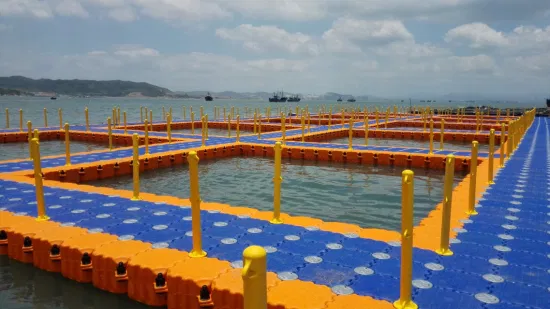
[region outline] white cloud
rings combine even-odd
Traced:
[[[143,47],[138,45],[120,45],[116,47],[116,50],[113,55],[132,57],[132,58],[141,57],[152,57],[157,56],[160,54],[157,50],[150,48]]]
[[[230,15],[227,11],[221,8],[218,4],[213,1],[205,0],[133,0],[130,2],[137,7],[142,15],[158,19],[174,22],[180,22],[199,21],[212,20],[229,17]]]
[[[312,37],[301,33],[290,33],[282,29],[275,26],[255,26],[248,24],[243,24],[233,29],[221,28],[216,30],[216,35],[221,38],[227,40],[243,42],[243,46],[247,49],[259,52],[270,50],[281,50],[292,53],[305,53],[311,55],[318,55],[320,51],[318,44],[314,43]]]
[[[81,6],[81,4],[73,0],[64,0],[60,2],[56,6],[55,10],[59,15],[66,16],[70,16],[81,17],[85,18],[89,16],[88,12]]]
[[[472,56],[453,56],[449,57],[444,65],[445,68],[452,72],[475,73],[487,74],[488,73],[493,73],[497,68],[496,64],[493,58],[489,56],[484,54]]]
[[[264,71],[281,72],[303,72],[307,68],[307,64],[303,61],[299,61],[283,59],[264,59],[260,60],[248,61],[247,64],[251,67],[260,69]]]
[[[108,53],[105,51],[91,51],[86,54],[89,56],[100,56],[105,55]]]
[[[450,42],[465,40],[470,43],[470,47],[475,48],[481,48],[491,46],[503,46],[509,44],[509,42],[502,32],[498,32],[487,25],[482,23],[472,23],[459,26],[448,31],[445,36],[445,41]]]
[[[108,16],[111,18],[117,21],[122,22],[129,22],[133,21],[137,19],[137,16],[134,9],[131,7],[121,7],[117,8],[114,8],[110,10],[109,9]]]
[[[446,42],[465,43],[474,48],[481,48],[498,47],[495,52],[501,54],[536,53],[550,49],[550,26],[543,28],[539,28],[532,26],[526,26],[522,25],[517,27],[509,33],[499,32],[485,24],[479,23],[473,23],[459,26],[448,31],[445,37]]]
[[[310,1],[298,0],[263,0],[245,1],[217,0],[221,7],[249,18],[274,21],[285,20],[301,21],[318,20],[328,15],[331,1],[323,0]]]
[[[44,1],[28,0],[2,0],[0,3],[0,16],[19,15],[23,15],[32,16],[38,18],[49,18],[53,16],[52,9],[50,6],[50,4]]]

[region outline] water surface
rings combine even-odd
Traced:
[[[29,157],[29,144],[26,142],[19,142],[15,143],[0,143],[0,161],[19,159],[25,159]],[[64,140],[46,140],[44,141],[40,141],[40,153],[41,157],[65,154],[65,144]],[[81,152],[86,152],[102,150],[108,150],[108,144],[104,143],[77,141],[70,141],[70,150],[72,155]],[[114,144],[113,144],[113,148],[124,147]]]

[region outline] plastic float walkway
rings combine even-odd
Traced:
[[[550,168],[550,120],[537,117],[513,155],[495,177],[495,184],[489,187],[477,206],[480,214],[463,221],[465,228],[455,228],[458,235],[452,242],[453,256],[442,257],[429,250],[415,249],[413,257],[413,298],[420,308],[505,308],[550,309]],[[229,262],[233,268],[241,268],[242,250],[252,244],[264,246],[268,253],[268,271],[273,272],[283,282],[311,282],[315,285],[297,285],[304,289],[295,291],[302,299],[301,303],[291,297],[286,304],[282,297],[274,299],[281,281],[270,287],[270,301],[294,308],[367,308],[367,303],[374,308],[392,308],[389,303],[399,298],[400,242],[384,242],[367,239],[353,232],[343,234],[319,230],[320,220],[303,218],[312,224],[306,228],[287,224],[273,225],[265,220],[254,219],[247,215],[233,215],[210,211],[201,211],[204,248],[210,257]],[[192,247],[190,209],[145,201],[132,201],[123,197],[50,187],[45,187],[45,200],[51,220],[62,225],[85,228],[90,233],[108,233],[117,236],[119,240],[138,240],[152,244],[152,248],[172,248],[189,252]],[[36,217],[36,199],[33,185],[0,179],[0,218],[8,218],[1,213]],[[199,147],[201,142],[150,145],[151,152]],[[107,155],[116,153],[120,157],[131,157],[131,150],[120,150],[107,153],[72,158],[87,162],[110,159]],[[25,169],[33,168],[29,162],[2,164],[0,172],[11,172],[15,166]],[[64,165],[61,159],[43,159],[43,167]],[[228,143],[227,139],[211,138],[211,142]],[[362,297],[367,296],[380,301],[364,301]],[[274,141],[254,140],[255,143]],[[0,221],[0,230],[6,226]]]

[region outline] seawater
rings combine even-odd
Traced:
[[[283,182],[282,187],[281,211],[292,215],[313,217],[328,221],[335,221],[355,224],[367,228],[378,228],[399,231],[401,222],[401,175],[403,168],[397,167],[304,161],[300,160],[283,160],[282,169]],[[273,159],[260,157],[234,157],[228,158],[207,160],[199,162],[199,173],[201,200],[208,202],[217,202],[269,211],[273,209]],[[146,171],[140,174],[140,190],[143,192],[189,198],[189,175],[188,164],[179,166]],[[442,199],[444,171],[438,170],[412,169],[415,173],[414,219],[416,224],[428,214]],[[98,180],[86,184],[119,189],[132,190],[132,175]],[[456,184],[465,176],[457,172],[454,179]]]

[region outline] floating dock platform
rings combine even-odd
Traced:
[[[41,169],[35,173],[33,160],[25,159],[0,162],[0,254],[82,283],[90,283],[99,289],[128,296],[132,299],[150,305],[171,308],[251,308],[251,302],[263,300],[244,294],[256,285],[247,286],[243,279],[250,266],[245,259],[243,268],[243,251],[251,245],[261,246],[268,255],[264,285],[255,286],[266,291],[268,308],[324,309],[403,308],[450,308],[549,309],[550,305],[550,124],[549,118],[535,118],[531,111],[522,116],[501,116],[433,115],[425,111],[421,113],[391,113],[385,117],[365,112],[308,115],[307,119],[296,117],[256,120],[251,118],[228,122],[218,119],[206,122],[188,120],[122,124],[119,112],[112,126],[96,125],[38,128],[38,140],[66,139],[132,146],[132,134],[138,134],[139,153],[135,157],[131,147],[70,155],[70,166],[65,155],[40,158]],[[173,197],[127,191],[87,186],[87,181],[131,174],[137,168],[142,171],[189,163],[190,157],[196,154],[200,160],[236,156],[277,156],[275,142],[283,142],[281,158],[386,165],[407,168],[445,169],[470,173],[452,190],[452,196],[433,208],[429,215],[411,230],[403,229],[402,233],[285,214],[283,205],[281,214],[222,204]],[[346,136],[376,138],[477,142],[494,144],[489,153],[480,152],[476,158],[471,152],[414,148],[346,145],[317,142]],[[170,132],[171,128],[200,130],[205,123],[210,127],[229,128],[227,136],[202,136]],[[32,135],[19,129],[2,129],[0,139],[4,143],[27,142]],[[202,233],[200,247],[207,255],[199,254],[193,231]],[[239,126],[253,127],[253,133],[240,135]],[[200,222],[193,221],[196,205],[200,205]],[[412,251],[407,253],[402,241],[411,241]],[[37,189],[36,176],[43,180],[43,189]],[[454,164],[449,168],[448,155],[453,155]],[[42,198],[46,214],[39,213]]]

